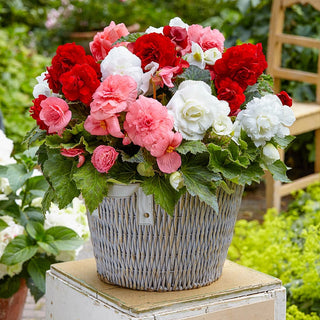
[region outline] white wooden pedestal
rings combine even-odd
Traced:
[[[96,267],[94,258],[84,260],[62,263],[52,265],[47,274],[46,315],[46,320],[89,320],[93,319],[106,320],[169,320],[173,319],[204,320],[285,320],[286,303],[285,298],[285,289],[281,284],[280,280],[229,261],[226,261],[221,279],[208,286],[197,289],[174,292],[148,292],[126,289],[104,283],[99,280],[96,274]]]

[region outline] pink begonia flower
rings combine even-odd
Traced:
[[[126,131],[128,136],[134,144],[150,149],[152,145],[158,141],[160,137],[166,135],[162,133],[170,132],[173,127],[173,118],[168,113],[167,108],[158,101],[152,98],[148,98],[140,95],[138,99],[128,107],[128,111],[126,115],[126,119],[124,123],[124,130]]]
[[[91,109],[91,116],[98,120],[104,120],[108,118],[113,117],[117,114],[123,111],[126,111],[127,107],[136,100],[137,94],[137,84],[134,79],[129,76],[115,75],[111,75],[102,82],[93,95],[93,100],[90,105]]]
[[[173,85],[172,80],[173,77],[175,72],[177,72],[180,68],[179,66],[173,67],[168,66],[163,68],[162,68],[159,73],[159,75],[161,78],[163,82],[162,85],[160,84],[161,87],[163,87],[163,83],[168,87],[174,87],[174,83]]]
[[[93,135],[107,135],[109,134],[115,137],[120,138],[124,138],[124,134],[121,131],[121,130],[117,116],[115,116],[108,118],[104,120],[98,120],[93,117],[90,114],[86,120],[85,119],[84,127],[86,131]]]
[[[96,61],[102,60],[105,58],[112,47],[112,44],[120,38],[129,34],[129,32],[126,27],[123,23],[116,25],[114,21],[111,21],[110,25],[104,28],[104,32],[98,32],[94,37],[93,41],[89,44],[91,52]]]
[[[85,160],[85,158],[83,154],[84,152],[84,150],[80,148],[74,148],[66,149],[62,148],[60,151],[61,155],[65,156],[66,157],[74,157],[79,156],[77,167],[79,168],[84,164]]]
[[[164,138],[162,143],[154,144],[151,150],[150,150],[152,155],[157,157],[157,163],[160,170],[165,173],[171,173],[177,171],[181,164],[181,157],[175,150],[181,143],[182,139],[182,135],[176,131],[175,133],[171,131],[168,134],[167,138]]]
[[[99,145],[94,151],[91,160],[92,163],[99,173],[107,173],[111,169],[115,162],[119,153],[117,152],[116,151],[113,147],[104,145]]]
[[[71,119],[72,114],[67,103],[62,99],[55,97],[49,97],[41,102],[40,105],[42,109],[41,110],[39,115],[41,120],[48,126],[48,133],[57,133],[60,135],[62,134],[63,130],[68,124]]]
[[[204,51],[208,50],[212,48],[218,48],[219,52],[223,52],[224,48],[224,43],[225,39],[222,33],[216,29],[211,30],[210,26],[204,28],[200,25],[191,25],[188,29],[188,34],[190,46],[190,51],[191,49],[191,43],[194,42],[200,45],[200,46],[203,50]]]

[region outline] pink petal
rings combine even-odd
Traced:
[[[124,134],[121,131],[119,122],[117,116],[116,116],[105,119],[105,121],[107,125],[109,132],[112,136],[119,138],[124,138]]]
[[[85,160],[85,156],[81,154],[80,156],[79,154],[78,165],[77,163],[77,168],[79,168],[84,164]]]
[[[168,152],[166,153],[162,156],[158,158],[157,159],[157,163],[160,170],[165,173],[172,173],[178,170],[181,165],[181,158],[179,154],[177,152],[173,151],[174,152]]]

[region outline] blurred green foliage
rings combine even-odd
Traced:
[[[0,105],[4,120],[6,135],[15,142],[15,152],[20,152],[26,148],[21,143],[27,131],[31,129],[34,125],[34,121],[30,116],[28,110],[32,103],[33,96],[32,95],[33,88],[36,83],[35,77],[41,74],[50,60],[42,55],[37,54],[34,50],[26,47],[23,43],[27,41],[27,35],[25,26],[16,26],[0,30]]]
[[[279,214],[274,210],[268,210],[264,218],[264,222],[260,224],[256,221],[251,221],[239,220],[236,224],[235,233],[232,244],[229,249],[229,258],[241,264],[271,275],[281,279],[287,290],[287,300],[289,305],[296,305],[301,312],[309,313],[314,312],[320,317],[320,202],[320,182],[319,182],[308,187],[306,191],[300,191],[296,194],[295,199],[290,205],[287,211]]]

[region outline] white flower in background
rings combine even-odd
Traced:
[[[280,155],[278,150],[272,143],[268,143],[263,147],[262,154],[264,160],[267,164],[271,164],[276,161],[280,159]]]
[[[192,42],[191,49],[191,53],[185,55],[185,59],[189,62],[190,65],[194,65],[202,69],[206,68],[205,67],[204,53],[202,49],[198,43]]]
[[[14,163],[16,163],[16,160],[10,156],[13,150],[13,142],[11,139],[7,138],[3,131],[0,128],[0,151],[1,149],[0,156],[0,165],[6,165]]]
[[[217,117],[220,113],[220,109],[226,108],[226,101],[219,101],[216,97],[211,94],[211,87],[202,81],[186,80],[179,85],[178,89],[167,105],[168,111],[174,118],[174,126],[177,131],[179,131],[186,140],[201,140],[203,137],[207,129],[212,126]]]
[[[54,226],[62,226],[67,227],[75,231],[81,238],[86,239],[89,237],[89,232],[86,215],[86,208],[83,201],[78,198],[74,198],[72,202],[72,206],[63,209],[59,209],[57,205],[53,203],[51,205],[49,211],[46,212],[45,216],[44,229],[48,229]]]
[[[42,202],[43,198],[41,197],[36,197],[38,198],[34,198],[31,203],[31,206],[34,207],[41,208],[42,206]]]
[[[0,232],[0,259],[9,242],[17,236],[23,234],[24,232],[24,228],[20,225],[15,223],[12,217],[8,216],[1,216],[0,219],[1,219],[8,224],[8,227],[4,229]],[[21,272],[23,263],[20,263],[15,265],[9,266],[2,264],[0,264],[0,279],[7,275],[12,276],[16,274]]]
[[[41,95],[44,95],[48,97],[52,95],[52,92],[47,81],[46,79],[45,81],[45,73],[47,72],[43,72],[40,76],[36,77],[36,79],[38,83],[34,86],[33,93],[34,98],[38,98],[40,94]]]
[[[217,49],[219,48],[212,48],[210,49],[205,51],[204,54],[204,62],[209,65],[214,65],[216,61],[222,57],[222,53]]]
[[[143,93],[147,92],[149,88],[149,81],[151,77],[151,73],[156,71],[154,69],[155,65],[153,64],[149,66],[151,72],[150,72],[144,73],[141,67],[141,59],[132,53],[125,47],[121,46],[122,47],[116,47],[111,49],[108,54],[102,62],[101,67],[102,79],[106,79],[109,75],[126,75],[132,77],[136,81],[138,90]]]
[[[228,102],[224,101],[220,101],[220,106],[218,112],[215,116],[214,120],[212,124],[212,131],[218,135],[223,135],[230,136],[234,130],[234,125],[230,117],[228,116],[230,112],[230,110]]]
[[[180,17],[176,17],[172,19],[171,19],[169,23],[169,26],[173,27],[174,26],[183,28],[187,30],[188,30],[189,25],[183,22],[183,21]]]
[[[269,94],[260,98],[255,98],[248,103],[245,110],[240,111],[237,117],[241,126],[257,147],[265,145],[267,141],[269,141],[275,136],[283,137],[290,134],[289,128],[286,126],[291,126],[295,120],[295,117],[291,108],[287,106],[283,106],[280,100],[277,96]]]
[[[176,190],[177,190],[181,189],[184,185],[184,183],[182,175],[180,172],[176,171],[171,174],[169,180],[172,187]]]
[[[71,229],[75,231],[83,240],[87,240],[90,234],[86,214],[86,208],[83,201],[78,198],[74,198],[72,202],[72,206],[60,210],[56,204],[52,203],[48,212],[46,212],[45,217],[44,228],[45,230],[55,226],[63,226]],[[78,254],[81,250],[83,246],[81,246],[75,250],[61,251],[55,258],[60,261],[65,261],[74,260]]]
[[[12,191],[11,187],[10,186],[9,182],[7,178],[0,178],[0,201],[4,200],[8,200],[7,194],[8,196]]]

